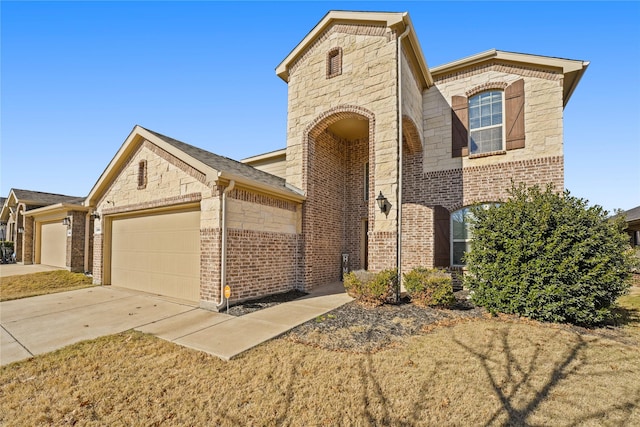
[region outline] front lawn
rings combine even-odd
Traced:
[[[57,351],[0,368],[0,425],[78,424],[83,425],[502,425],[640,425],[640,344],[623,331],[639,326],[632,322],[610,337],[600,331],[537,322],[505,316],[462,319],[458,322],[444,322],[392,343],[390,347],[372,353],[333,351],[321,347],[322,339],[315,344],[302,344],[293,333],[258,347],[229,362],[136,332],[127,332],[73,345]]]
[[[74,273],[64,270],[55,270],[30,274],[5,277],[0,279],[0,301],[4,301],[34,296],[60,292],[73,290],[92,286],[92,279],[81,273]]]

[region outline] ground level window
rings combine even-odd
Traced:
[[[463,208],[453,213],[451,217],[452,239],[452,265],[457,266],[461,266],[465,265],[463,258],[465,253],[469,251],[471,238],[471,231],[469,227],[469,219],[471,215],[469,208]]]
[[[452,266],[465,266],[464,255],[470,250],[471,242],[473,237],[470,225],[470,221],[473,216],[470,207],[466,207],[452,213],[451,218],[451,262]],[[489,203],[481,205],[484,208],[499,205],[499,203]]]

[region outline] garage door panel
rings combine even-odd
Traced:
[[[40,241],[40,263],[46,265],[61,267],[66,267],[66,261],[67,226],[60,222],[41,224]]]
[[[112,223],[111,283],[115,285],[192,301],[199,301],[200,267],[200,212],[194,211],[116,219]]]

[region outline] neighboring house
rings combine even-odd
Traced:
[[[7,221],[0,219],[0,241],[4,241],[6,240],[7,232]],[[2,197],[0,197],[0,206],[3,207],[6,201],[6,198]]]
[[[26,190],[12,189],[2,206],[0,220],[6,224],[6,239],[13,242],[17,262],[28,264],[36,263],[66,268],[72,271],[82,272],[90,270],[90,264],[85,264],[87,248],[85,242],[85,222],[88,209],[83,206],[84,197],[71,196]]]
[[[629,234],[632,247],[640,246],[640,206],[639,206],[626,211],[622,214],[625,215],[627,226],[627,233]]]
[[[503,201],[512,183],[542,184],[553,183],[559,191],[564,188],[563,111],[589,62],[493,50],[429,69],[407,13],[329,12],[276,68],[276,74],[288,84],[287,148],[236,162],[136,126],[94,186],[84,204],[94,215],[93,267],[94,283],[118,285],[197,302],[214,310],[224,302],[223,288],[229,284],[233,302],[292,289],[308,290],[341,279],[343,254],[348,257],[348,268],[378,270],[399,266],[403,271],[416,266],[462,268],[461,257],[469,241],[465,209],[475,203]]]

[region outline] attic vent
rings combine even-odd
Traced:
[[[327,78],[335,77],[341,75],[342,71],[342,50],[339,46],[330,50],[327,55]]]
[[[142,189],[146,188],[147,180],[147,161],[143,160],[139,162],[138,167],[138,189]]]

